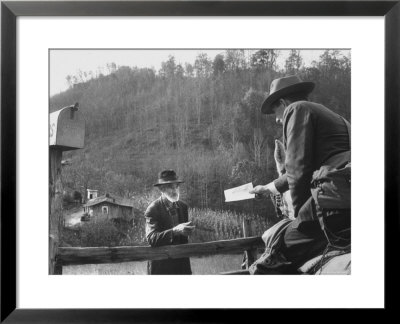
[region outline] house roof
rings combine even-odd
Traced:
[[[122,206],[129,207],[133,208],[133,201],[130,199],[124,198],[109,194],[107,194],[88,200],[87,203],[83,206],[87,207],[96,205],[102,203],[106,202],[109,203]]]

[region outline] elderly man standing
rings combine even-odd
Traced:
[[[154,185],[161,191],[161,196],[150,204],[145,213],[146,223],[146,237],[149,244],[153,247],[182,244],[188,243],[188,236],[193,232],[195,227],[188,220],[188,206],[183,202],[179,200],[179,185],[184,182],[179,179],[174,170],[165,170],[160,172],[158,182]],[[190,258],[179,258],[175,259],[157,260],[148,262],[148,274],[191,274]]]
[[[294,211],[295,220],[288,226],[284,235],[282,254],[295,265],[300,265],[307,260],[321,253],[326,247],[328,243],[326,233],[322,230],[316,214],[316,205],[311,194],[311,183],[314,171],[319,170],[321,166],[327,165],[337,169],[344,167],[350,160],[350,125],[345,119],[321,104],[308,101],[308,96],[315,86],[314,82],[304,82],[297,76],[287,76],[272,81],[269,94],[261,108],[263,114],[275,114],[277,123],[283,124],[283,137],[286,156],[285,163],[286,173],[274,181],[266,185],[256,186],[251,193],[260,194],[276,194],[290,190]],[[334,217],[330,217],[328,226],[330,233],[342,238],[341,244],[346,245],[350,243],[350,211],[338,211]]]

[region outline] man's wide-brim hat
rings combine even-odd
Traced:
[[[164,170],[159,173],[157,183],[154,184],[154,186],[158,186],[166,184],[178,183],[182,183],[185,181],[178,179],[178,178],[174,170]]]
[[[302,81],[297,75],[288,76],[276,79],[271,82],[269,94],[263,103],[260,111],[264,114],[273,114],[274,112],[272,106],[278,99],[282,98],[287,95],[295,93],[302,92],[309,94],[315,88],[315,83],[311,82],[306,82]]]

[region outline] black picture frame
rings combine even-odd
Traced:
[[[17,38],[16,19],[20,16],[385,16],[385,214],[385,308],[389,309],[395,302],[388,297],[398,281],[394,268],[387,265],[390,260],[388,249],[392,246],[388,241],[398,236],[400,207],[399,192],[399,148],[400,66],[400,0],[394,1],[146,1],[113,2],[109,1],[94,2],[34,1],[5,1],[1,3],[1,322],[10,323],[62,323],[155,322],[181,322],[185,323],[204,322],[234,322],[245,310],[213,310],[212,314],[197,310],[178,310],[97,309],[16,309],[16,276],[16,170],[17,161],[16,154],[16,42]],[[251,318],[257,314],[256,310],[251,310]],[[373,197],[373,190],[384,190],[375,188],[370,190]]]

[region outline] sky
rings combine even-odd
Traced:
[[[153,50],[122,49],[118,50],[114,49],[107,50],[85,49],[56,49],[50,51],[50,95],[58,94],[68,89],[68,84],[66,78],[69,75],[77,75],[79,71],[86,72],[95,72],[102,69],[103,74],[107,74],[105,68],[108,63],[114,63],[118,66],[125,66],[143,68],[154,68],[157,72],[161,66],[161,62],[166,61],[170,55],[174,56],[177,64],[189,63],[193,64],[197,55],[201,53],[205,53],[213,60],[217,54],[224,53],[225,49],[213,50],[202,49],[178,50],[165,50],[151,49]],[[318,50],[301,50],[301,55],[306,66],[310,65],[312,61],[318,59],[324,50]],[[277,61],[278,66],[283,66],[290,50],[280,50],[280,55]],[[342,50],[343,54],[348,55],[350,50]]]

